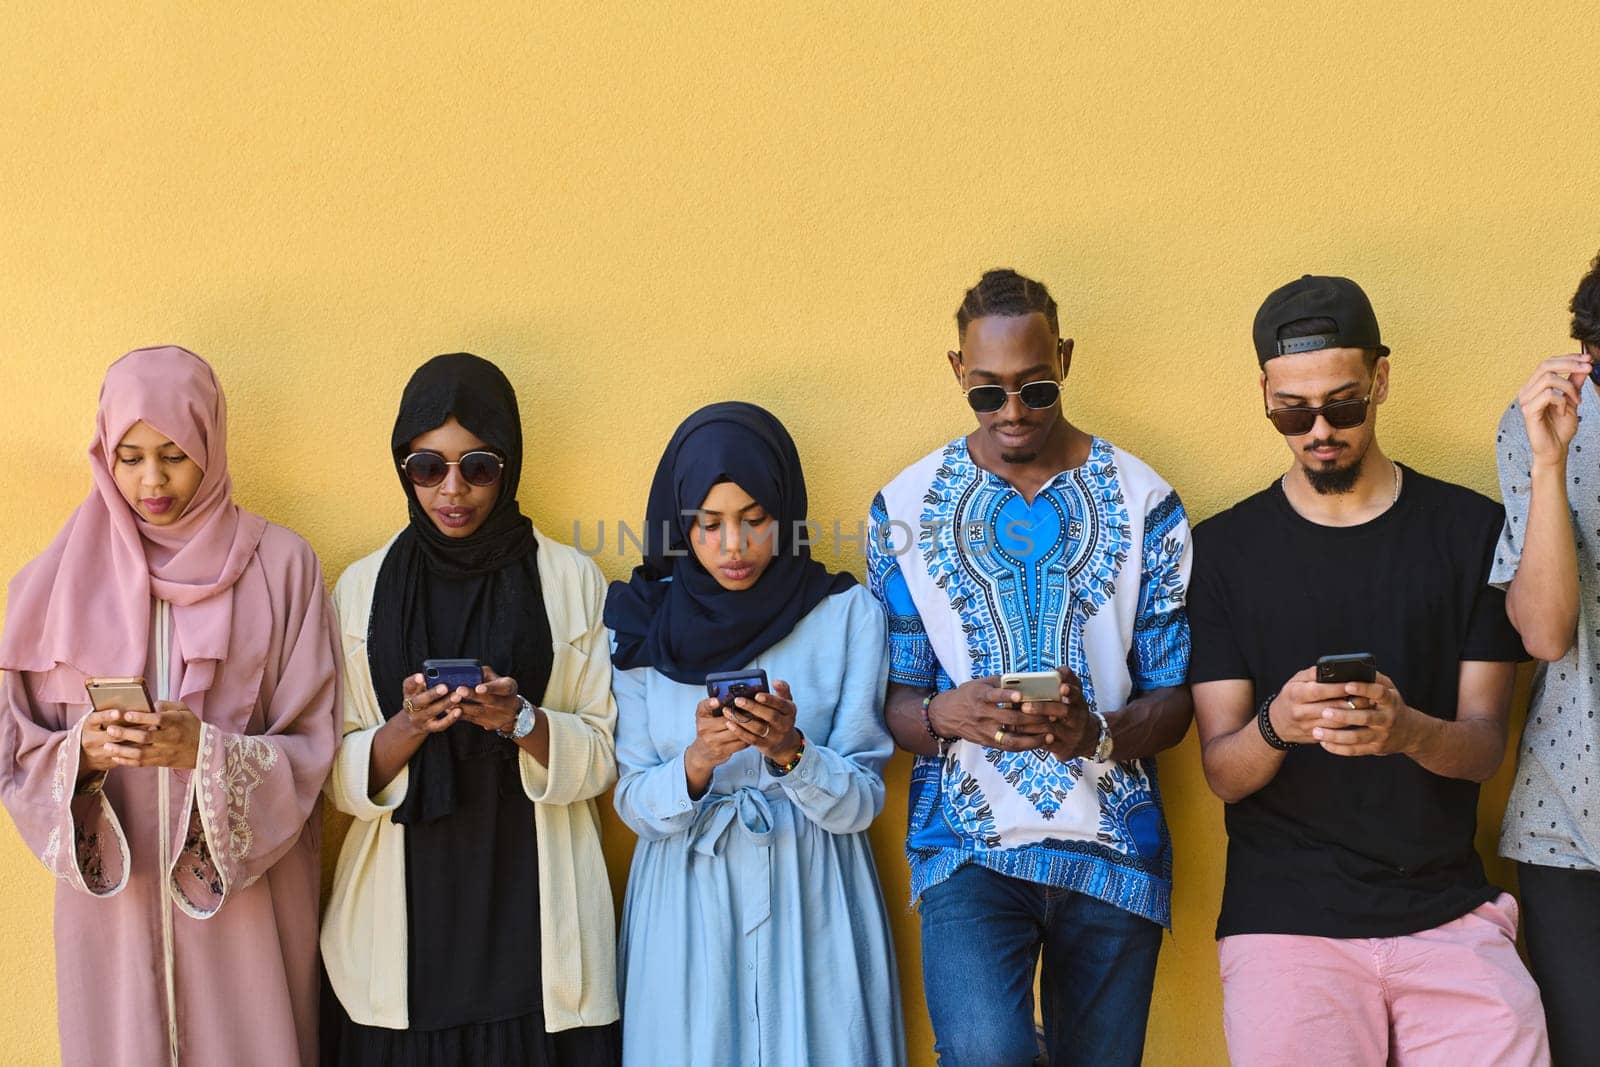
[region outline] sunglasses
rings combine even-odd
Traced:
[[[500,479],[504,465],[502,457],[490,451],[477,450],[463,453],[458,461],[447,461],[441,454],[431,451],[418,451],[407,455],[401,465],[402,472],[409,482],[419,487],[430,488],[443,483],[450,467],[457,467],[462,480],[473,486],[484,487],[496,484]]]
[[[977,413],[991,413],[1001,410],[1010,396],[1018,396],[1027,408],[1038,410],[1051,408],[1060,399],[1061,383],[1053,380],[1041,380],[1023,384],[1017,391],[1009,391],[997,384],[980,385],[965,390],[964,395],[973,411]]]
[[[1326,420],[1332,428],[1340,430],[1353,428],[1365,422],[1370,395],[1362,397],[1339,400],[1318,407],[1298,406],[1267,409],[1266,415],[1280,434],[1287,436],[1300,436],[1311,432],[1319,415]]]

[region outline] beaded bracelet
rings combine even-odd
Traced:
[[[806,741],[803,733],[796,727],[796,733],[799,737],[799,746],[793,759],[785,765],[781,765],[767,757],[765,761],[770,772],[776,776],[784,776],[793,771],[799,764],[805,753]]]
[[[1294,743],[1284,741],[1277,733],[1270,720],[1270,706],[1278,694],[1274,693],[1261,704],[1257,714],[1257,720],[1258,728],[1263,738],[1272,748],[1283,751],[1296,747]]]
[[[921,714],[922,722],[927,733],[940,747],[941,751],[948,745],[952,743],[957,739],[940,735],[931,725],[930,710],[932,700],[938,695],[938,690],[924,696],[921,707]]]

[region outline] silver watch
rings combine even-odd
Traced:
[[[519,694],[519,701],[520,707],[512,729],[508,731],[497,731],[502,736],[515,741],[519,741],[529,735],[533,730],[537,722],[537,712],[535,706],[524,697]]]
[[[1111,760],[1114,746],[1114,739],[1107,718],[1100,712],[1096,710],[1090,712],[1098,720],[1100,728],[1099,738],[1091,758],[1097,762],[1106,762]]]

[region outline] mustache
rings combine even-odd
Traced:
[[[1335,439],[1327,439],[1325,440],[1314,440],[1307,443],[1301,447],[1307,451],[1323,448],[1331,448],[1343,450],[1349,447],[1346,443]]]

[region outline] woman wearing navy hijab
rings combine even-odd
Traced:
[[[899,1064],[905,1057],[892,939],[866,831],[884,802],[881,772],[894,747],[881,715],[888,668],[885,619],[873,597],[850,576],[830,573],[812,557],[796,527],[806,519],[806,490],[795,444],[777,418],[753,404],[723,403],[700,409],[679,426],[660,461],[647,504],[645,558],[628,582],[611,585],[604,618],[613,635],[619,781],[614,800],[619,816],[639,835],[629,879],[620,945],[624,1064],[654,1064],[664,1048],[686,1063]],[[707,673],[764,669],[772,690],[726,708],[706,694]]]

